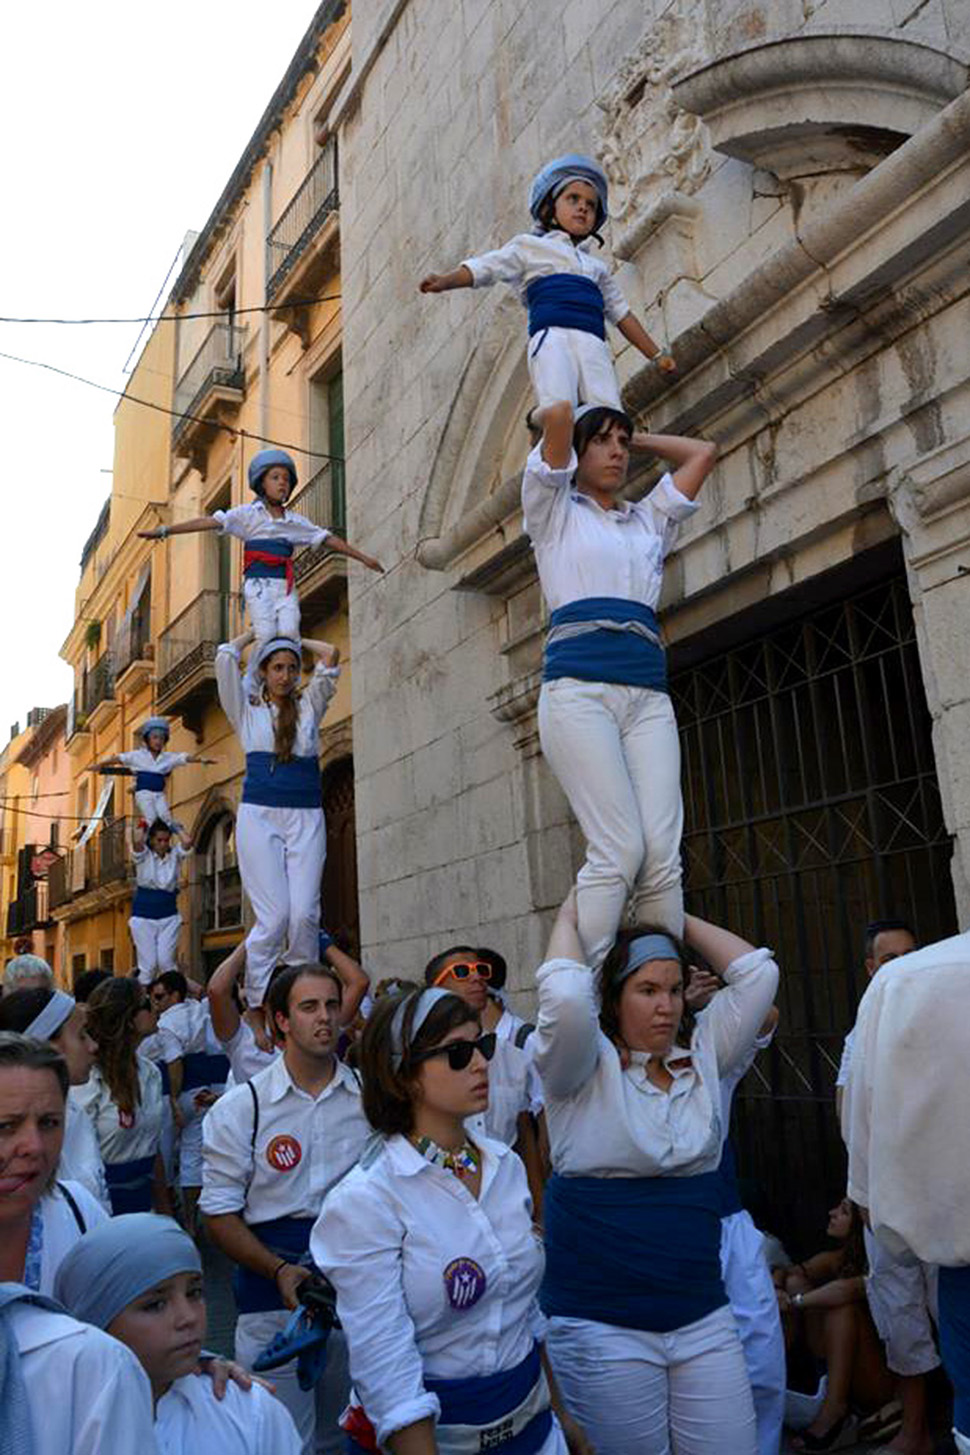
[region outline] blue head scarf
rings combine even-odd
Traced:
[[[129,1303],[170,1277],[183,1272],[201,1272],[201,1260],[194,1241],[171,1219],[146,1212],[116,1216],[85,1233],[63,1258],[55,1278],[54,1296],[78,1319],[104,1330]]]

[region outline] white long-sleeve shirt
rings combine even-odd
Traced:
[[[221,1043],[222,1049],[230,1063],[230,1079],[227,1083],[227,1090],[233,1085],[245,1082],[276,1061],[281,1053],[278,1048],[268,1052],[262,1050],[258,1045],[251,1028],[245,1020],[240,1018],[239,1025],[229,1040]]]
[[[139,1053],[137,1057],[140,1094],[140,1101],[133,1114],[122,1113],[114,1101],[98,1065],[93,1066],[87,1083],[74,1089],[78,1104],[93,1121],[105,1165],[124,1163],[156,1155],[161,1142],[164,1095],[160,1070],[154,1063]]]
[[[162,1060],[168,1063],[191,1054],[222,1054],[223,1049],[212,1028],[210,1011],[206,1002],[187,999],[169,1008],[159,1019],[157,1031]]]
[[[670,474],[666,472],[645,498],[637,503],[619,500],[615,508],[607,510],[572,486],[578,463],[574,453],[565,469],[553,468],[542,458],[541,443],[529,454],[522,482],[523,521],[534,550],[543,594],[550,610],[589,597],[612,597],[644,604],[655,610],[661,595],[664,560],[674,547],[679,525],[700,507],[677,489]]]
[[[65,1185],[73,1198],[85,1227],[80,1227],[61,1186],[56,1183],[42,1198],[39,1204],[43,1221],[43,1240],[41,1254],[39,1292],[51,1297],[57,1271],[65,1256],[83,1234],[107,1219],[110,1214],[82,1185],[61,1175],[58,1180]]]
[[[156,755],[145,746],[115,755],[120,763],[134,770],[157,773],[167,776],[176,768],[188,763],[190,755],[184,752],[173,752],[163,751]]]
[[[275,725],[277,710],[275,706],[266,702],[251,703],[243,686],[238,652],[227,642],[217,649],[215,668],[220,703],[226,716],[236,732],[245,752],[273,752],[275,748]],[[300,697],[297,730],[292,754],[299,757],[317,757],[319,752],[319,726],[336,688],[340,667],[328,667],[319,661]]]
[[[231,535],[245,542],[255,539],[288,541],[295,546],[318,546],[333,532],[314,524],[303,515],[286,509],[281,517],[274,517],[261,499],[256,501],[213,512],[213,518],[219,522],[221,533]]]
[[[112,1210],[105,1177],[103,1160],[97,1135],[91,1120],[74,1095],[74,1088],[70,1088],[66,1104],[64,1140],[58,1164],[58,1175],[60,1180],[80,1183],[104,1208],[109,1215]]]
[[[215,1398],[211,1379],[191,1374],[175,1381],[156,1406],[155,1436],[159,1455],[300,1455],[302,1443],[287,1407],[256,1383],[247,1392],[230,1382],[222,1399]]]
[[[427,1161],[407,1139],[396,1136],[370,1147],[362,1161],[328,1197],[311,1235],[311,1256],[337,1288],[339,1315],[347,1337],[353,1385],[382,1445],[394,1431],[440,1412],[437,1397],[424,1389],[424,1378],[476,1378],[512,1368],[524,1359],[543,1330],[536,1297],[544,1266],[543,1252],[532,1225],[532,1209],[524,1170],[516,1155],[500,1144],[484,1140],[480,1197],[476,1200],[454,1174]]]
[[[160,855],[146,845],[141,849],[133,850],[132,857],[135,864],[136,884],[141,887],[177,892],[179,887],[180,865],[183,859],[190,857],[190,851],[183,849],[181,845],[174,844],[164,856]]]
[[[674,1082],[664,1093],[646,1077],[646,1053],[631,1052],[631,1064],[624,1071],[617,1051],[598,1025],[599,1006],[591,970],[574,961],[559,958],[547,962],[538,970],[539,1016],[535,1038],[535,1063],[542,1079],[554,1170],[562,1175],[615,1177],[689,1176],[717,1169],[722,1151],[720,1080],[746,1054],[775,997],[779,972],[767,948],[740,955],[724,972],[725,987],[716,996],[694,1032],[689,1049],[675,1045],[664,1060]]]
[[[25,1383],[33,1433],[32,1455],[148,1455],[155,1450],[151,1385],[135,1354],[108,1334],[65,1315],[24,1303],[10,1306],[14,1336],[20,1354],[21,1370]]]
[[[614,324],[619,323],[631,310],[605,262],[588,251],[591,242],[585,239],[577,245],[563,230],[553,230],[543,234],[518,234],[502,247],[463,261],[471,273],[475,289],[501,282],[516,288],[524,305],[527,286],[537,278],[561,274],[571,274],[592,280],[602,293],[606,318]]]
[[[294,1083],[282,1056],[250,1080],[259,1102],[258,1129],[253,1147],[254,1105],[248,1084],[232,1088],[211,1108],[203,1123],[204,1172],[200,1207],[205,1214],[239,1213],[250,1224],[286,1217],[317,1217],[325,1194],[356,1164],[370,1131],[361,1107],[359,1082],[348,1066],[336,1061],[333,1078],[315,1099]]]

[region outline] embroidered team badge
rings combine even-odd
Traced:
[[[135,1113],[119,1109],[118,1114],[118,1121],[120,1129],[129,1130],[135,1126]]]
[[[269,1164],[278,1171],[284,1172],[294,1169],[302,1159],[302,1148],[299,1142],[293,1137],[287,1134],[274,1136],[266,1147],[266,1158]]]
[[[471,1307],[478,1302],[485,1292],[487,1284],[486,1274],[479,1264],[471,1258],[459,1257],[448,1264],[444,1271],[443,1276],[449,1301],[453,1308],[460,1311]]]

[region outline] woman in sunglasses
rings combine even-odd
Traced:
[[[553,1400],[537,1338],[541,1323],[536,1299],[543,1266],[523,1166],[507,1147],[486,1138],[470,1139],[464,1120],[485,1110],[495,1033],[482,1034],[478,1016],[465,1001],[439,986],[380,1000],[367,1023],[361,1042],[364,1111],[378,1134],[358,1164],[328,1196],[311,1238],[312,1258],[336,1286],[339,1316],[347,1336],[355,1395],[346,1422],[354,1450],[390,1450],[395,1455],[451,1455],[500,1445],[505,1455],[562,1455],[589,1450],[579,1429],[568,1424],[569,1444],[551,1407]]]

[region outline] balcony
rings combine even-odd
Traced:
[[[315,296],[320,283],[335,270],[339,225],[338,173],[336,137],[330,137],[295,195],[267,237],[267,303],[273,306],[273,317],[284,322],[308,343],[308,309],[292,306]]]
[[[151,598],[150,593],[150,571],[145,568],[137,584],[133,599],[116,633],[113,646],[116,688],[123,688],[127,694],[133,694],[150,679],[153,666],[154,650],[150,635]]]
[[[70,852],[57,859],[48,872],[48,901],[49,909],[53,910],[68,902],[71,896]]]
[[[49,902],[48,881],[39,880],[24,889],[19,898],[10,902],[8,906],[7,923],[7,937],[13,937],[32,933],[36,929],[45,927],[50,921],[48,909]]]
[[[210,329],[192,360],[179,378],[175,389],[173,407],[176,413],[172,428],[172,443],[175,454],[190,459],[204,477],[207,451],[219,429],[232,423],[244,398],[245,384],[244,352],[247,328],[230,322],[218,322]]]
[[[157,708],[160,713],[180,714],[187,728],[199,735],[204,710],[216,697],[214,663],[217,646],[241,632],[240,600],[237,593],[202,591],[192,602],[159,636],[157,648]]]
[[[313,625],[331,612],[346,592],[347,563],[345,557],[328,551],[325,543],[318,547],[299,550],[294,559],[294,581],[300,595],[301,618],[305,626]],[[346,531],[345,466],[343,460],[331,460],[315,473],[291,503],[291,508],[305,516],[314,524],[344,536]]]
[[[103,823],[97,839],[98,872],[97,876],[98,884],[104,886],[126,880],[129,873],[129,857],[126,836],[126,821],[124,817],[117,817]]]
[[[96,717],[103,703],[115,707],[115,680],[113,656],[109,650],[100,657],[91,671],[85,674],[82,693],[83,711],[88,726],[93,728],[101,725],[101,721],[111,714],[106,710]]]

